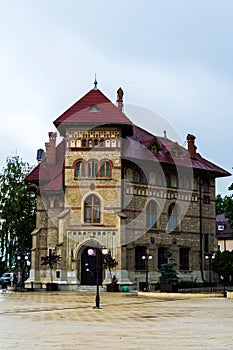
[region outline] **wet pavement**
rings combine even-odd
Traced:
[[[0,292],[0,326],[1,332],[0,349],[71,349],[160,349],[164,350],[189,349],[218,350],[233,349],[233,300],[222,298],[193,298],[182,295],[170,299],[160,298],[148,297],[134,293],[101,293],[101,309],[93,309],[95,302],[95,293],[67,292]]]

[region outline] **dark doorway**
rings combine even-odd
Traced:
[[[86,247],[82,254],[81,261],[81,284],[84,285],[96,285],[97,283],[97,269],[98,271],[98,281],[99,285],[102,284],[102,262],[103,264],[101,250],[96,248],[90,247]],[[87,251],[92,250],[93,255],[89,255]]]

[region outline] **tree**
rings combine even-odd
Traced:
[[[229,251],[228,250],[221,252],[219,251],[216,253],[215,258],[213,262],[213,271],[214,271],[222,278],[225,283],[229,282],[233,280],[233,251]]]
[[[216,197],[216,214],[224,214],[225,218],[227,218],[229,222],[230,227],[233,228],[233,194],[224,196],[223,199],[219,193]],[[233,188],[233,183],[229,188],[229,190],[232,190]]]
[[[173,291],[173,292],[177,291],[177,287],[179,280],[178,276],[178,272],[176,271],[177,265],[172,257],[172,253],[170,251],[168,247],[166,253],[166,257],[168,260],[168,262],[161,265],[161,267],[159,270],[160,274],[161,273],[160,277],[160,281],[161,291],[167,292],[168,291]]]
[[[216,197],[216,215],[223,214],[224,214],[224,199],[219,193]]]
[[[27,186],[24,180],[27,175],[32,169],[29,164],[22,161],[17,155],[6,160],[6,167],[3,168],[0,174],[0,218],[1,222],[0,229],[0,260],[5,262],[5,268],[12,269],[16,266],[18,254],[30,255],[31,243],[31,233],[35,226],[35,194],[28,191]]]
[[[56,265],[60,263],[61,256],[56,253],[56,248],[53,253],[50,249],[49,251],[49,255],[45,256],[41,258],[42,261],[41,266],[45,266],[50,268],[51,285],[53,282],[53,272],[52,274],[53,269]]]

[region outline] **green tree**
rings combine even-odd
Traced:
[[[232,194],[228,196],[225,196],[224,201],[224,213],[226,218],[228,219],[230,227],[233,229],[233,194]],[[233,188],[233,183],[229,188],[229,190],[232,190]]]
[[[213,262],[213,271],[214,271],[221,277],[222,277],[225,283],[229,282],[233,280],[233,251],[231,251],[225,250],[227,251],[220,252],[220,251],[216,253],[215,258]]]
[[[224,199],[219,193],[216,197],[216,215],[223,214],[224,212]]]
[[[6,163],[6,167],[3,168],[0,174],[0,253],[0,261],[5,262],[5,268],[13,269],[16,265],[17,254],[30,254],[31,244],[31,233],[35,226],[35,194],[28,191],[27,186],[24,180],[27,175],[31,170],[31,168],[28,163],[23,162],[17,155],[16,157],[7,158]]]
[[[224,196],[226,197],[221,197],[221,195],[219,193],[216,197],[216,214],[224,214],[224,216],[228,219],[230,227],[233,228],[233,194],[229,195]],[[233,188],[233,183],[229,188],[229,190],[232,190]]]

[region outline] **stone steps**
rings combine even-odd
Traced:
[[[81,285],[77,286],[77,291],[80,292],[85,292],[96,293],[97,287],[94,285]],[[101,292],[101,293],[106,291],[106,288],[105,288],[101,286],[99,286],[99,292]]]

